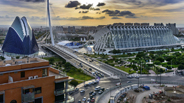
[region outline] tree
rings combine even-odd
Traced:
[[[174,49],[174,48],[172,48],[171,50],[173,53]]]
[[[2,56],[0,56],[1,61],[2,60],[4,60],[6,59]]]
[[[156,58],[156,61],[164,62],[164,58],[160,57]]]
[[[159,61],[154,61],[154,64],[159,65],[162,63]]]
[[[54,60],[55,62],[54,58],[49,58],[49,62],[50,64],[54,64]]]
[[[70,82],[68,83],[74,86],[75,87],[79,84],[77,80],[73,79],[75,80],[73,80]]]
[[[184,69],[184,65],[180,64],[179,63],[178,69],[180,70]]]
[[[19,59],[20,57],[21,56],[16,56],[16,59]]]

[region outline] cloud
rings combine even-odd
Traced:
[[[137,18],[134,13],[133,13],[130,11],[123,11],[115,10],[111,10],[105,9],[107,10],[102,11],[102,13],[105,13],[109,15],[110,16],[125,16],[127,18]]]
[[[79,11],[79,13],[88,13],[90,11]]]
[[[104,6],[106,4],[104,3],[100,3],[100,2],[96,5],[99,6]]]
[[[82,5],[78,8],[83,9],[88,9],[92,7],[92,4],[89,4],[87,5],[84,4]]]
[[[94,10],[100,10],[100,8],[94,8]]]
[[[67,8],[71,8],[76,7],[81,4],[77,1],[70,1],[69,3],[64,6]]]
[[[53,17],[52,20],[88,20],[92,19],[99,20],[105,19],[105,16],[97,17],[86,16],[78,17],[64,17],[62,18],[59,16],[55,17]]]
[[[121,19],[123,18],[115,17],[110,18],[113,19]]]

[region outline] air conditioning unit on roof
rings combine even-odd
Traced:
[[[29,76],[31,77],[28,77],[28,81],[29,80],[33,79],[33,76]]]
[[[34,76],[34,79],[37,79],[38,77],[38,75]]]

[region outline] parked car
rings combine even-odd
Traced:
[[[81,100],[84,102],[86,102],[86,97],[85,97]]]
[[[93,91],[92,91],[88,94],[91,95],[93,94]]]
[[[90,71],[93,71],[91,70],[93,69],[89,68]]]
[[[81,103],[81,100],[79,100],[78,103]]]
[[[121,83],[116,83],[116,87],[117,86],[121,85]]]
[[[92,97],[94,96],[90,95],[90,99],[94,98]]]
[[[93,103],[95,102],[95,98],[92,98],[90,102]]]
[[[79,91],[79,88],[76,88],[75,91]]]
[[[96,94],[96,92],[94,92],[93,91],[92,96],[95,96]]]
[[[80,93],[84,93],[85,91],[83,88],[80,92]]]
[[[87,102],[90,102],[90,98],[89,99],[88,97]]]
[[[97,91],[101,89],[100,85],[99,87],[98,85],[95,89],[95,91]]]
[[[105,91],[105,88],[100,89],[103,91]]]
[[[87,87],[88,85],[89,84],[85,84],[84,87]]]
[[[97,93],[102,94],[104,92],[101,90]]]
[[[89,82],[88,85],[91,85],[93,83]]]
[[[131,81],[127,81],[127,83],[131,83]]]

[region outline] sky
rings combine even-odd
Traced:
[[[68,0],[50,0],[50,9],[52,21],[52,25],[75,26],[91,26],[104,25],[116,23],[149,23],[153,26],[153,23],[176,23],[178,27],[184,27],[184,0],[77,0],[72,1]],[[20,17],[25,16],[28,20],[31,26],[48,26],[48,22],[46,8],[46,0],[0,0],[0,25],[11,25],[16,16]]]

